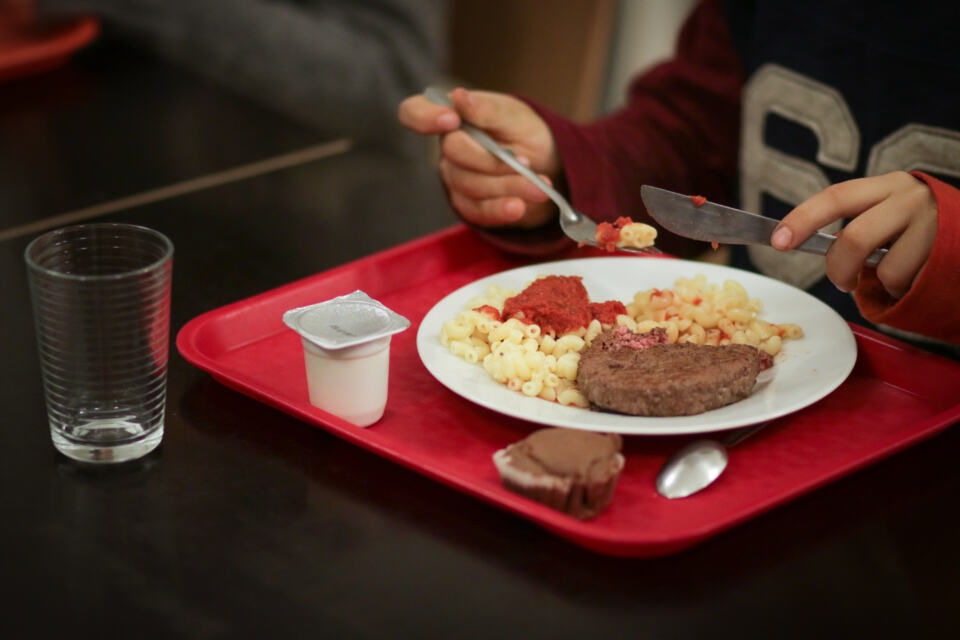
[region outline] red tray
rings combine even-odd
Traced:
[[[608,511],[584,523],[503,489],[490,458],[494,451],[525,436],[539,425],[501,415],[465,401],[435,380],[420,363],[415,344],[416,330],[425,313],[449,292],[474,280],[521,264],[493,250],[463,227],[455,227],[200,315],[185,325],[177,336],[177,348],[188,361],[207,371],[224,384],[436,480],[518,514],[567,539],[598,552],[627,556],[656,556],[680,550],[933,435],[960,419],[960,363],[919,350],[864,328],[853,325],[859,351],[857,364],[849,378],[833,393],[808,408],[779,419],[732,451],[729,469],[712,487],[683,500],[668,500],[655,493],[654,476],[667,455],[691,437],[625,437],[626,466]],[[393,337],[388,405],[383,419],[369,428],[358,428],[309,404],[299,337],[281,322],[282,311],[351,292],[359,288],[411,320],[412,328]]]
[[[94,17],[82,17],[60,22],[36,25],[22,30],[14,30],[4,22],[4,18],[0,15],[0,83],[51,70],[65,63],[74,52],[90,43],[99,34],[100,22]]]

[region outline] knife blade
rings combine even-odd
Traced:
[[[641,196],[647,211],[659,225],[675,234],[696,240],[729,244],[749,244],[770,246],[770,238],[779,221],[756,214],[708,201],[698,204],[692,196],[677,193],[649,185],[641,185]],[[837,238],[833,235],[816,232],[799,245],[794,250],[821,255],[826,255],[828,249]],[[871,253],[864,263],[870,266],[876,266],[886,253],[886,249],[881,248]]]

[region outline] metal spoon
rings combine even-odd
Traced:
[[[668,498],[683,498],[704,489],[715,481],[726,468],[728,460],[727,448],[735,445],[766,426],[769,423],[760,423],[734,430],[721,440],[703,439],[697,440],[676,451],[664,464],[656,478],[656,486],[658,493]]]

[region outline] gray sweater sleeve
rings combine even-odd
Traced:
[[[38,0],[38,15],[89,13],[100,17],[105,28],[195,70],[217,82],[329,134],[389,143],[402,134],[396,120],[397,105],[403,98],[421,89],[436,78],[444,61],[445,0]]]

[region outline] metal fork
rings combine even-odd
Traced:
[[[486,150],[529,180],[542,191],[558,206],[561,230],[570,238],[580,244],[598,246],[596,239],[597,224],[588,217],[574,209],[562,195],[539,177],[536,173],[518,161],[513,151],[500,145],[481,129],[469,123],[462,121],[460,129],[466,133],[476,141]],[[424,91],[424,96],[433,103],[452,108],[453,104],[446,92],[439,88],[431,86]],[[639,254],[658,255],[662,253],[655,247],[640,248],[616,247],[616,251]]]

